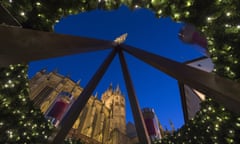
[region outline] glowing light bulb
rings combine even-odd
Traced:
[[[162,14],[162,10],[161,9],[157,11],[158,14]]]
[[[10,65],[10,69],[13,70],[14,70],[14,66],[12,65]]]
[[[11,74],[8,72],[4,75],[9,76]]]
[[[240,127],[240,123],[236,123],[236,126],[239,127]]]
[[[179,13],[175,13],[174,16],[175,19],[179,19],[180,18],[180,14]]]
[[[10,86],[7,84],[5,84],[4,87],[7,88]]]
[[[225,27],[230,27],[230,25],[229,24],[225,24]]]
[[[42,4],[40,2],[36,2],[36,5],[39,6]]]
[[[231,14],[231,12],[227,12],[226,15],[227,16],[229,17]]]
[[[212,22],[213,18],[211,17],[207,17],[207,21],[210,22]]]
[[[187,1],[186,5],[187,7],[191,6],[191,2],[189,1]]]
[[[25,13],[23,12],[20,13],[21,16],[25,16]]]
[[[136,8],[136,9],[141,7],[139,5],[135,5],[134,8]]]
[[[190,14],[190,12],[188,11],[187,12],[186,10],[185,15],[187,18]]]
[[[12,82],[12,80],[8,80],[8,83],[11,84]]]

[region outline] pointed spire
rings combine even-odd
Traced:
[[[109,86],[108,90],[112,90],[113,89],[112,82],[111,82]]]
[[[43,68],[39,71],[43,74],[47,72],[47,68]]]
[[[117,84],[116,90],[115,90],[117,94],[121,94],[121,92],[119,84]]]
[[[98,92],[96,92],[94,97],[97,98],[98,96]]]
[[[81,79],[77,81],[77,85],[80,85]]]

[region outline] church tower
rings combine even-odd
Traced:
[[[114,89],[111,84],[108,89],[101,95],[101,100],[97,99],[97,95],[91,96],[82,111],[79,115],[74,124],[72,128],[69,132],[67,137],[80,139],[85,142],[93,144],[98,144],[102,143],[107,144],[131,144],[131,139],[127,136],[126,129],[126,120],[125,103],[125,99],[120,90],[119,85]],[[71,107],[74,101],[76,100],[83,90],[83,88],[79,85],[79,81],[75,82],[68,77],[69,76],[64,76],[55,72],[47,72],[46,70],[42,70],[35,75],[30,81],[30,98],[33,102],[35,107],[39,107],[40,109],[47,119],[51,120],[51,122],[57,127],[62,125],[61,121],[65,118],[66,114]]]
[[[125,102],[125,98],[122,94],[118,85],[115,90],[114,88],[113,90],[112,84],[110,84],[109,88],[103,93],[101,99],[105,106],[110,109],[111,113],[110,116],[110,131],[116,129],[122,133],[122,134],[126,134],[126,119]]]

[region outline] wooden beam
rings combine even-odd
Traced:
[[[137,98],[130,75],[129,70],[128,72],[127,64],[125,60],[124,56],[121,50],[119,52],[119,57],[121,65],[124,78],[128,94],[128,96],[130,103],[132,112],[134,117],[134,121],[136,128],[139,141],[142,144],[151,144],[151,143],[144,120]]]
[[[219,103],[223,105],[230,110],[237,113],[240,113],[239,104],[240,106],[240,84],[230,80],[218,76],[212,73],[210,73],[194,68],[178,62],[174,61],[146,51],[130,46],[125,45],[121,45],[121,46],[125,51],[134,56],[138,58],[148,64],[178,80],[187,85],[205,94],[209,97],[214,99],[215,100]]]
[[[0,40],[1,38],[0,47],[0,67],[7,66],[11,64],[26,63],[31,61],[45,59],[49,58],[62,56],[75,54],[92,51],[101,50],[107,49],[112,47],[112,43],[111,41],[92,39],[94,38],[89,38],[59,34],[49,32],[45,32],[15,27],[0,26]]]
[[[66,136],[72,127],[77,118],[86,104],[88,100],[92,94],[98,83],[101,79],[108,67],[112,61],[116,54],[116,49],[113,49],[112,51],[99,68],[95,74],[92,78],[88,83],[82,92],[78,97],[71,107],[68,112],[65,116],[60,125],[59,130],[56,135],[56,136],[54,135],[49,139],[50,143],[57,144],[62,144]]]
[[[178,81],[179,91],[180,89],[180,95],[182,107],[184,119],[185,124],[189,119],[188,116],[188,111],[187,102],[184,86],[184,84]]]

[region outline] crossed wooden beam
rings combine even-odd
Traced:
[[[122,70],[126,85],[129,99],[136,127],[137,133],[140,143],[150,143],[150,139],[148,135],[139,104],[134,89],[128,69],[124,54],[126,52],[132,55],[159,70],[167,74],[181,82],[205,94],[209,97],[214,99],[219,103],[223,105],[230,110],[236,113],[240,113],[239,104],[240,106],[240,84],[235,82],[218,76],[212,73],[205,72],[186,65],[160,56],[134,47],[123,44],[115,44],[111,41],[101,40],[96,39],[65,35],[47,32],[37,31],[14,27],[0,26],[0,37],[1,41],[0,54],[0,67],[11,65],[9,64],[27,63],[31,61],[74,54],[99,50],[112,49],[112,50],[79,96],[76,100],[63,120],[59,130],[49,138],[49,142],[56,144],[62,143],[80,113],[86,104],[91,95],[115,56],[117,54],[119,54]]]

